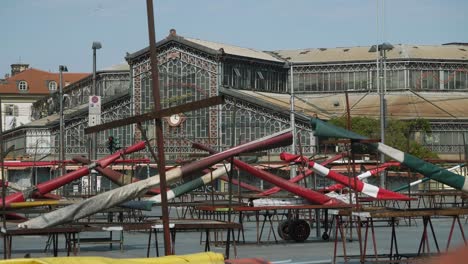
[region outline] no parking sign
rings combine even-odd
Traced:
[[[99,125],[101,122],[101,98],[100,96],[92,95],[94,96],[89,96],[89,116],[88,126],[92,126]]]

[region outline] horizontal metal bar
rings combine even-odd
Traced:
[[[114,128],[155,119],[185,112],[191,111],[216,105],[224,103],[224,96],[216,96],[205,99],[176,106],[156,111],[143,114],[122,119],[113,121],[103,124],[86,128],[84,129],[85,134],[95,133],[98,132]]]
[[[355,143],[375,143],[380,142],[380,139],[339,139],[335,140],[324,140],[319,143],[326,144],[337,144],[342,143],[340,144]]]

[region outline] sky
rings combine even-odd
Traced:
[[[366,46],[383,42],[426,45],[440,44],[450,42],[468,42],[468,1],[463,0],[245,0],[154,0],[156,35],[157,41],[167,36],[170,29],[174,27],[179,35],[260,50],[268,50],[335,47]],[[27,63],[32,67],[57,73],[59,65],[66,65],[70,72],[92,72],[92,41],[101,41],[102,47],[97,53],[97,68],[101,69],[125,62],[125,52],[133,53],[149,45],[146,11],[146,1],[142,0],[0,0],[0,23],[3,27],[0,39],[0,78],[10,71],[10,63]]]

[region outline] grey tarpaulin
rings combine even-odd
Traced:
[[[126,201],[136,198],[145,194],[149,189],[159,185],[160,180],[158,176],[154,176],[147,179],[140,181],[100,194],[76,204],[71,205],[40,216],[17,225],[22,228],[45,228],[77,220],[95,213],[117,205]],[[169,181],[181,176],[181,172],[180,168],[174,168],[166,173],[167,180]]]

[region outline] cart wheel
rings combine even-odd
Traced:
[[[278,225],[277,232],[278,230],[278,235],[284,240],[290,240],[291,238],[289,232],[290,229],[289,228],[291,224],[292,221],[291,220],[287,220],[282,222]]]
[[[299,219],[300,220],[295,220],[290,224],[289,229],[289,234],[291,238],[297,242],[302,242],[306,240],[309,236],[311,231],[309,225],[305,220]]]
[[[324,232],[322,235],[322,239],[326,241],[328,241],[330,237],[329,236],[327,232]]]

